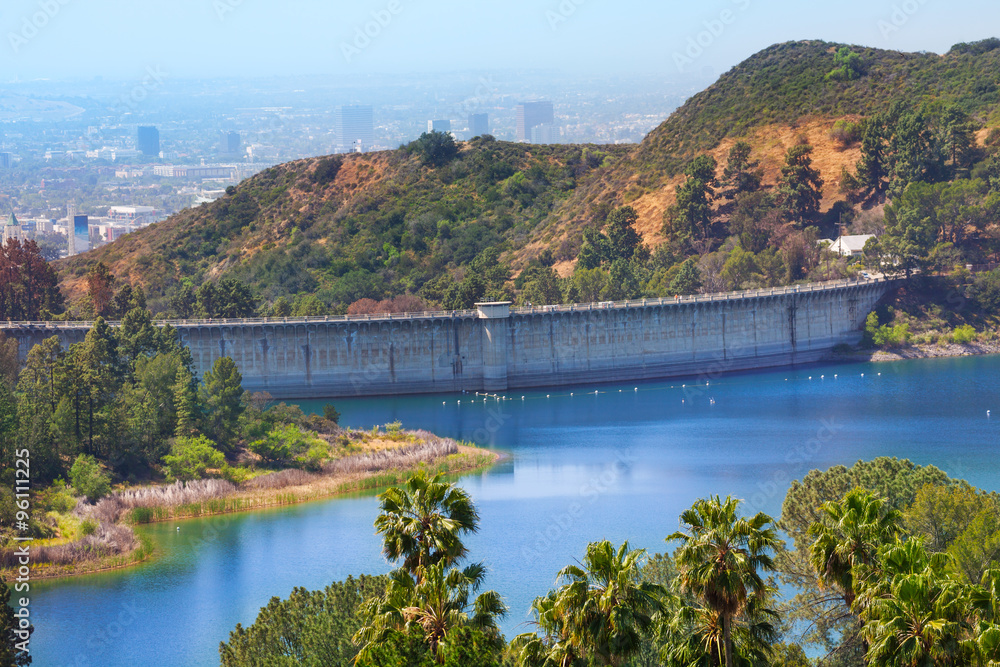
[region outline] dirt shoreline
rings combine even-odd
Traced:
[[[949,343],[945,345],[935,344],[908,344],[897,348],[882,350],[863,350],[841,353],[832,353],[826,360],[835,361],[886,362],[913,359],[922,359],[1000,354],[1000,342],[977,342],[967,344]]]
[[[248,512],[333,498],[401,482],[421,467],[450,476],[488,469],[508,457],[504,453],[459,444],[457,453],[421,462],[413,466],[361,473],[339,473],[320,477],[308,484],[261,491],[239,490],[225,498],[222,506],[215,510],[211,509],[210,503],[197,503],[196,511],[189,506],[161,506],[153,517],[141,524],[134,524],[121,520],[134,528],[140,525]],[[149,538],[136,532],[140,546],[131,552],[71,565],[32,564],[31,581],[58,579],[124,569],[146,562],[156,554],[156,547]],[[10,581],[17,576],[15,567],[0,569],[0,574]]]

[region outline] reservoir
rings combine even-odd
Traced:
[[[678,514],[702,496],[732,494],[747,501],[745,511],[766,511],[777,518],[788,483],[812,470],[886,455],[935,465],[984,489],[1000,490],[1000,421],[1000,357],[966,357],[873,364],[822,365],[680,380],[506,392],[507,401],[466,394],[336,400],[343,425],[367,428],[392,421],[505,451],[510,456],[491,470],[460,479],[481,512],[481,530],[468,540],[471,556],[489,567],[487,586],[500,592],[511,609],[502,625],[508,637],[527,630],[529,602],[553,586],[557,570],[581,557],[588,542],[605,538],[658,552],[672,549],[663,539],[678,528]],[[152,561],[129,570],[33,584],[31,609],[35,630],[31,644],[34,664],[59,666],[218,665],[218,645],[238,622],[248,626],[272,596],[286,597],[295,585],[315,589],[351,574],[388,572],[372,525],[378,510],[374,493],[258,512],[147,526],[159,550]],[[323,402],[302,401],[304,410],[321,410]]]

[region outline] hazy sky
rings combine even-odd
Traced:
[[[705,1],[646,0],[180,0],[6,0],[0,7],[0,83],[14,79],[94,77],[135,78],[152,68],[174,77],[250,75],[432,72],[474,69],[536,68],[561,70],[571,73],[602,72],[673,73],[680,67],[723,71],[751,54],[775,42],[815,38],[911,51],[945,52],[953,43],[1000,35],[1000,4],[993,0],[843,0],[819,3],[806,0],[727,0]]]

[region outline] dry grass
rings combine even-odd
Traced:
[[[298,469],[290,469],[258,476],[238,486],[224,480],[212,479],[120,490],[91,505],[81,501],[73,511],[74,517],[96,521],[99,526],[94,534],[69,543],[35,548],[32,553],[33,564],[43,566],[33,574],[38,577],[61,576],[125,566],[143,560],[153,550],[147,539],[136,535],[126,523],[144,523],[251,510],[306,501],[402,483],[416,468],[452,474],[489,466],[499,458],[491,452],[461,446],[453,440],[438,437],[425,431],[407,432],[407,443],[391,442],[380,438],[364,442],[366,450],[324,463],[321,472],[313,473]],[[12,549],[0,549],[0,570],[16,566]]]
[[[170,485],[143,487],[116,492],[102,499],[94,507],[84,504],[78,506],[75,512],[82,516],[89,516],[102,523],[117,523],[126,513],[135,508],[174,507],[190,504],[223,499],[237,491],[237,486],[225,480],[213,479],[206,479],[186,482],[179,481]]]

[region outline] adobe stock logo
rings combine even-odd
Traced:
[[[390,0],[385,8],[371,13],[372,20],[365,22],[363,26],[356,26],[352,42],[341,41],[340,48],[346,62],[351,63],[354,58],[361,55],[363,51],[369,47],[373,39],[377,38],[382,32],[402,10],[402,6],[399,0]]]
[[[722,37],[728,27],[736,23],[740,12],[745,12],[752,5],[752,0],[731,0],[731,4],[739,10],[723,9],[716,17],[702,22],[703,29],[693,35],[688,37],[686,47],[681,51],[675,51],[672,56],[675,64],[679,72],[683,72],[698,59],[714,44]]]
[[[928,0],[906,0],[900,4],[896,4],[892,5],[892,12],[887,19],[879,19],[877,26],[883,38],[888,39],[892,33],[897,32],[904,27]]]
[[[71,0],[39,0],[38,5],[39,10],[30,15],[23,18],[21,27],[19,32],[8,32],[8,39],[12,49],[16,54],[33,39],[58,15],[64,5],[68,4]]]

